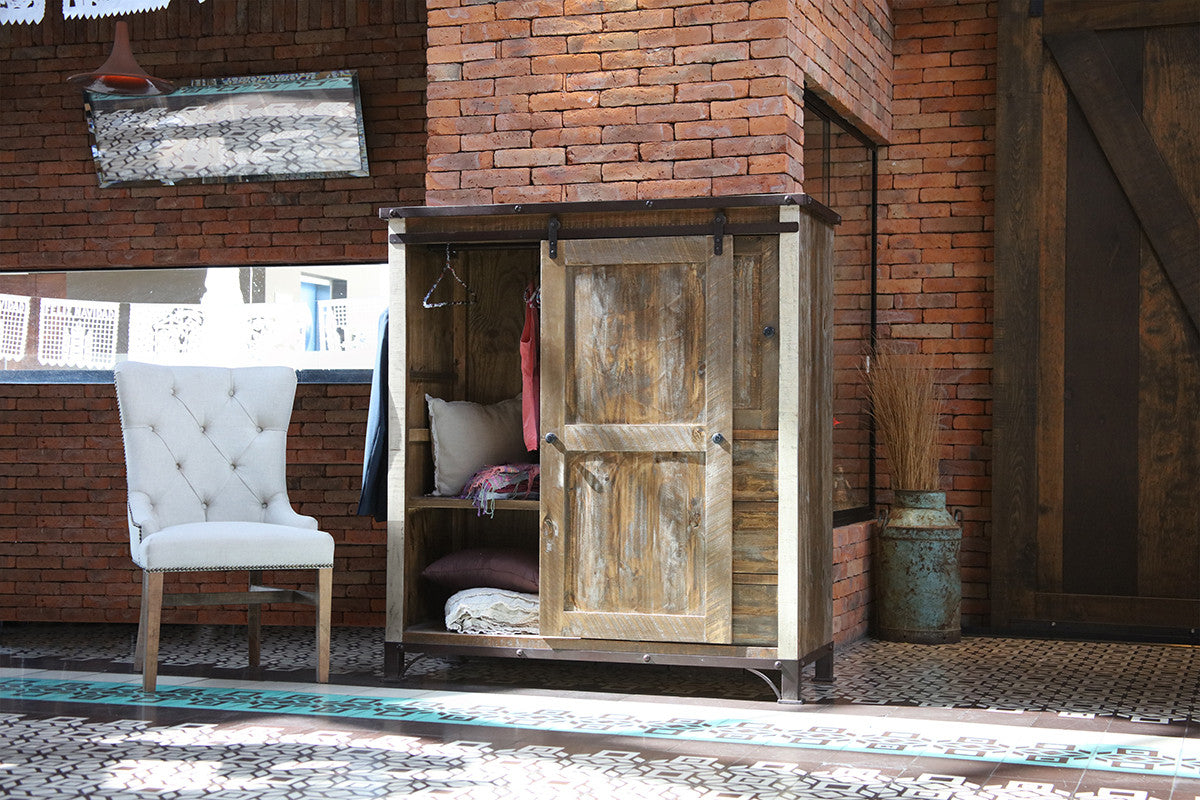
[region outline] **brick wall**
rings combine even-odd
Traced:
[[[880,143],[888,141],[892,132],[893,8],[913,4],[906,0],[789,0],[789,40],[796,53],[806,86],[823,96],[829,104],[864,133]]]
[[[0,385],[0,620],[77,622],[84,621],[137,622],[141,575],[130,559],[123,454],[114,390],[110,384],[9,385]],[[369,385],[299,385],[288,441],[288,486],[294,508],[315,517],[336,542],[333,624],[337,625],[382,625],[384,608],[385,526],[355,515],[359,494]],[[244,622],[244,610],[196,607],[163,611],[166,622]],[[167,577],[166,591],[198,591],[221,587],[212,573],[186,573]],[[267,624],[311,624],[312,607],[279,605],[263,610]],[[282,586],[311,589],[316,574],[284,573],[264,576]],[[227,585],[231,591],[245,588],[240,583]]]
[[[374,212],[384,205],[569,200],[804,190],[799,110],[802,81],[884,147],[880,153],[880,331],[938,359],[953,414],[946,427],[944,469],[950,505],[964,512],[964,620],[986,625],[990,507],[992,262],[996,3],[992,0],[765,0],[734,2],[595,0],[429,0],[427,110],[425,10],[422,3],[328,4],[307,0],[208,0],[135,17],[131,29],[134,50],[147,70],[172,79],[352,67],[360,70],[372,177],[359,179],[99,190],[90,160],[80,97],[62,78],[94,67],[106,57],[112,38],[111,20],[63,22],[52,6],[42,26],[0,26],[0,270],[374,260],[383,257],[386,232]],[[78,605],[58,612],[60,575],[39,583],[44,558],[79,558],[61,538],[67,534],[123,564],[126,588],[135,593],[116,478],[120,439],[98,436],[91,421],[66,421],[82,404],[112,415],[107,387],[0,387],[0,562],[18,569],[0,574],[0,598],[27,597],[22,606],[0,606],[4,618],[98,618],[133,607],[79,593]],[[294,430],[292,479],[298,504],[333,530],[347,557],[335,611],[342,624],[380,624],[381,534],[348,512],[360,458],[340,436],[315,427],[346,430],[341,392],[366,392],[363,387],[301,387],[298,414],[314,413],[312,437]],[[862,608],[863,560],[838,577],[839,619]],[[838,634],[860,629],[861,621],[845,617]],[[854,553],[866,540],[866,525],[848,543]],[[19,426],[8,413],[33,412]],[[79,525],[64,535],[63,518]]]
[[[885,131],[891,30],[884,3],[836,3],[833,10],[813,2],[674,0],[502,0],[490,4],[464,0],[429,0],[427,203],[437,205],[606,200],[747,194],[800,191],[803,180],[801,115],[805,64],[823,64],[816,72],[843,107]],[[855,25],[843,32],[842,13]]]
[[[902,341],[914,352],[927,353],[938,367],[950,411],[943,430],[943,483],[949,507],[962,511],[964,536],[961,556],[964,623],[979,625],[987,623],[991,509],[992,329],[997,3],[988,1],[912,0],[894,4],[895,52],[891,144],[881,154],[880,180],[879,299],[880,336]]]
[[[100,189],[97,185],[80,92],[64,82],[67,76],[95,69],[106,59],[113,41],[113,19],[66,21],[52,2],[41,25],[0,25],[0,199],[0,269],[46,269],[136,266],[381,260],[385,255],[386,229],[375,216],[379,206],[422,202],[424,159],[424,7],[417,1],[347,4],[279,0],[218,0],[210,3],[178,2],[161,11],[130,16],[130,40],[139,63],[150,73],[171,80],[355,68],[359,74],[371,177],[195,186]]]
[[[871,620],[872,583],[871,576],[872,537],[875,526],[874,522],[864,522],[835,528],[833,532],[833,636],[836,644],[844,644],[855,640],[867,634]]]
[[[300,0],[212,0],[204,5],[188,2],[130,18],[131,41],[138,60],[149,72],[171,80],[351,68],[359,73],[371,177],[195,186],[99,189],[92,164],[81,95],[64,82],[65,76],[94,69],[107,57],[113,38],[113,20],[64,21],[57,6],[49,3],[44,24],[0,27],[0,270],[51,270],[138,266],[380,261],[386,258],[386,227],[377,218],[378,207],[423,202],[424,140],[424,6],[418,2],[340,4]],[[0,620],[134,621],[141,581],[129,558],[121,445],[111,386],[0,384]],[[384,527],[355,515],[369,386],[361,385],[301,385],[298,391],[289,446],[289,483],[297,510],[317,517],[338,543],[333,616],[335,625],[381,625],[383,621]],[[169,621],[237,621],[236,611],[190,608],[166,614]],[[268,622],[309,624],[312,609],[279,607],[266,613]],[[187,590],[186,578],[171,578],[167,591]]]

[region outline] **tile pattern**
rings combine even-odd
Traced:
[[[898,755],[1125,772],[1147,775],[1175,775],[1200,781],[1200,741],[1141,735],[1096,734],[1082,741],[1069,732],[964,722],[891,719],[882,722],[833,714],[800,714],[776,710],[747,710],[577,700],[568,706],[547,706],[539,699],[468,694],[411,696],[396,692],[383,697],[334,692],[183,685],[166,687],[149,696],[136,683],[41,679],[23,676],[0,678],[0,699],[246,712],[462,726],[613,736],[626,738],[823,751]]]
[[[968,637],[958,644],[933,646],[862,640],[836,650],[834,684],[803,682],[803,699],[808,702],[1065,713],[1166,725],[1200,721],[1200,646]],[[744,700],[773,700],[772,691],[757,677],[739,670],[535,661],[494,658],[410,658],[404,685],[549,688]],[[13,663],[48,664],[108,663],[110,669],[131,669],[135,626],[7,624],[0,627],[0,666]],[[237,627],[164,626],[159,669],[165,674],[213,669],[245,670],[244,631]],[[343,680],[382,682],[383,638],[379,628],[337,628],[331,638],[331,671]],[[270,627],[263,629],[262,662],[267,670],[304,672],[312,669],[311,630]]]
[[[863,640],[837,651],[835,684],[804,683],[806,706],[779,706],[760,679],[741,671],[485,659],[418,659],[399,685],[382,678],[382,633],[374,629],[335,629],[332,656],[335,685],[311,685],[311,632],[307,629],[264,629],[263,670],[251,675],[244,667],[244,633],[238,628],[167,627],[160,692],[153,700],[141,692],[129,662],[135,632],[132,626],[0,624],[0,797],[124,800],[347,798],[607,798],[737,800],[760,798],[979,800],[1200,800],[1200,647],[973,638],[956,645],[930,647]]]
[[[283,800],[402,797],[475,798],[644,798],[747,800],[758,798],[974,800],[1100,800],[1165,800],[1165,796],[1138,790],[1108,790],[1074,793],[1052,782],[1002,779],[977,782],[961,775],[926,773],[896,775],[894,770],[828,764],[810,767],[787,760],[728,758],[655,752],[629,747],[571,748],[553,744],[519,744],[507,748],[475,738],[444,739],[340,729],[296,730],[261,724],[230,726],[212,723],[157,725],[140,720],[93,721],[82,717],[5,714],[0,719],[6,734],[0,746],[0,793],[13,800],[45,800],[214,797],[227,799]]]

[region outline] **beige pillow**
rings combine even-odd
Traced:
[[[522,424],[522,402],[520,396],[491,405],[484,405],[467,401],[447,401],[427,395],[434,464],[435,486],[433,494],[443,496],[458,496],[471,476],[486,466],[527,461],[528,456],[523,439]]]

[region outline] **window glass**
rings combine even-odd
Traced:
[[[834,355],[833,504],[837,522],[865,516],[854,512],[863,509],[868,516],[874,500],[873,434],[864,381],[866,359],[873,337],[875,244],[873,218],[876,208],[875,147],[818,99],[806,94],[804,140],[805,192],[842,216],[834,234]]]
[[[0,365],[5,370],[105,370],[126,359],[169,364],[285,364],[298,369],[371,369],[375,363],[379,319],[388,298],[386,264],[352,264],[255,267],[208,267],[143,270],[91,270],[27,273],[0,273]]]

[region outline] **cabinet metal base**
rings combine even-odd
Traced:
[[[814,664],[814,681],[827,682],[833,681],[833,643],[828,643],[798,660],[785,660],[734,656],[630,652],[542,648],[518,648],[480,644],[444,644],[385,642],[385,680],[401,681],[407,669],[422,658],[432,656],[477,656],[564,661],[582,661],[594,663],[655,664],[669,666],[712,667],[744,669],[756,675],[769,685],[780,703],[798,704],[803,702],[801,693],[802,671],[807,664]],[[769,673],[778,673],[777,681]]]

